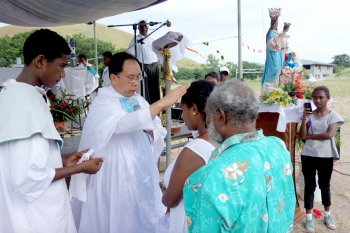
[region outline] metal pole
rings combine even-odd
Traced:
[[[242,42],[241,25],[241,0],[237,0],[238,8],[238,65],[239,75],[239,79],[243,79],[242,66]]]
[[[166,128],[167,132],[166,139],[166,167],[168,167],[170,165],[171,161],[171,107],[167,107],[169,108],[166,108]],[[170,80],[166,80],[166,94],[168,94],[169,93],[171,89]]]
[[[262,18],[263,32],[263,46],[264,50],[263,50],[265,54],[266,50],[265,52],[266,40],[265,34],[264,23],[264,16],[263,12],[264,13],[262,8]]]
[[[93,21],[94,37],[94,41],[95,57],[95,65],[96,69],[95,69],[98,74],[98,65],[97,50],[97,45],[96,30],[96,23],[97,22]]]

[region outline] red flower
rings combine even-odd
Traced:
[[[52,100],[56,97],[56,95],[52,93],[53,94],[51,94],[47,97]]]
[[[69,113],[73,113],[75,110],[74,106],[73,108],[69,109],[68,111]]]
[[[298,99],[302,99],[302,97],[303,97],[301,92],[298,92],[296,95],[296,96]]]
[[[68,104],[64,101],[62,101],[59,106],[60,109],[62,110],[68,106]]]

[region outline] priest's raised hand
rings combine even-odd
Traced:
[[[168,94],[158,101],[150,105],[150,109],[151,117],[153,118],[164,108],[170,107],[171,106],[177,102],[186,92],[187,90],[190,86],[190,84],[186,84],[181,86],[180,86],[170,91]]]

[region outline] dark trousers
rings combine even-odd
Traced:
[[[144,85],[145,89],[144,91],[142,87],[143,85],[141,82],[141,95],[147,100],[149,104],[151,104],[159,100],[160,100],[160,92],[159,75],[158,63],[153,63],[151,64],[144,64],[144,70],[146,74],[146,77],[144,77]]]
[[[325,206],[330,206],[331,204],[330,182],[333,169],[333,158],[321,158],[301,155],[302,168],[302,172],[304,176],[305,183],[304,196],[304,205],[305,209],[313,209],[314,196],[314,192],[316,188],[316,169],[318,173],[318,181],[319,187],[321,191],[322,203]]]

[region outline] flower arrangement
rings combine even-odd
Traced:
[[[301,80],[303,79],[306,73],[304,70],[303,70],[299,72],[295,69],[288,67],[283,67],[282,71],[280,75],[280,87],[283,91],[290,92],[301,92],[302,90]]]
[[[263,104],[269,105],[276,104],[280,105],[287,106],[291,104],[297,105],[297,101],[296,99],[292,99],[287,93],[281,90],[273,90],[273,91],[269,93],[265,93],[261,96],[261,100]]]
[[[79,115],[83,114],[83,107],[90,103],[88,102],[90,101],[84,100],[81,98],[73,98],[76,96],[72,94],[67,94],[66,91],[61,91],[61,96],[57,96],[50,91],[47,92],[47,95],[50,102],[50,108],[53,119],[53,120],[58,122],[65,121],[70,121],[79,124],[79,122],[77,118]]]
[[[312,99],[312,95],[314,88],[314,86],[302,86],[302,93],[301,91],[303,98],[311,100]]]

